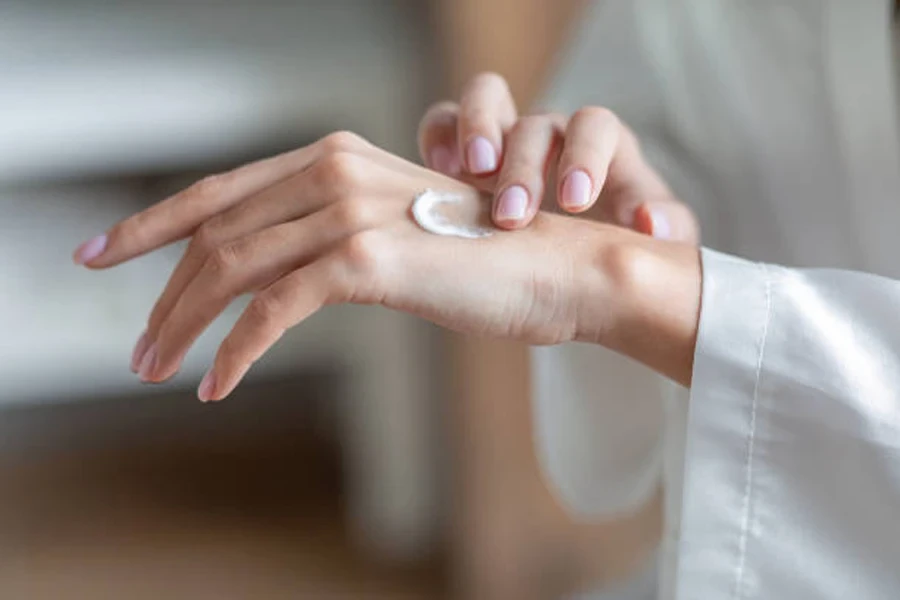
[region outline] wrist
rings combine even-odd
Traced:
[[[576,325],[576,339],[601,345],[632,358],[686,386],[690,383],[700,310],[701,272],[699,249],[694,246],[661,241],[627,231],[604,229],[599,231],[592,249],[580,256],[581,264],[576,267],[580,283],[579,321]]]

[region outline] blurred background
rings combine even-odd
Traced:
[[[527,2],[495,2],[489,10],[474,0],[168,0],[0,0],[0,252],[0,493],[0,599],[200,599],[520,597],[555,597],[582,589],[610,571],[579,559],[593,542],[571,526],[545,490],[534,463],[527,401],[512,411],[491,404],[498,388],[526,397],[527,365],[522,350],[496,343],[456,339],[420,322],[381,309],[332,307],[289,333],[230,400],[209,406],[197,403],[193,391],[224,332],[241,309],[236,305],[199,341],[176,380],[156,389],[143,386],[127,371],[131,349],[182,248],[177,245],[105,273],[73,268],[69,256],[76,244],[203,175],[306,144],[335,129],[351,129],[393,152],[414,159],[416,122],[430,102],[457,94],[460,82],[482,68],[501,70],[524,102],[538,91],[558,26],[528,20]],[[525,50],[507,51],[509,38],[530,38]],[[521,382],[497,383],[495,372],[517,373]]]

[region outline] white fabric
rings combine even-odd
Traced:
[[[900,282],[871,275],[835,270],[791,270],[705,251],[703,306],[695,363],[688,428],[684,506],[676,598],[738,598],[893,599],[900,596],[900,335]]]
[[[662,172],[680,198],[692,205],[701,220],[705,245],[760,261],[862,270],[899,277],[900,161],[890,29],[893,0],[605,0],[596,2],[558,68],[557,75],[542,105],[570,112],[587,103],[611,107],[637,130],[649,160]],[[672,598],[678,559],[686,397],[643,369],[596,347],[569,345],[534,350],[534,394],[538,451],[550,482],[563,502],[584,515],[625,510],[651,492],[664,460],[667,532],[662,551],[661,598]],[[739,447],[747,441],[738,435],[720,439],[722,447]],[[680,598],[709,598],[690,589],[682,586]],[[660,459],[660,438],[667,448]]]

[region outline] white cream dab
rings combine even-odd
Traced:
[[[494,233],[490,225],[489,205],[476,197],[468,198],[460,193],[436,191],[431,189],[427,189],[416,195],[412,207],[412,214],[418,225],[428,232],[440,235],[474,239],[488,237]]]

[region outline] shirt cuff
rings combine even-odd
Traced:
[[[739,571],[743,547],[746,543],[749,494],[748,478],[753,458],[758,384],[771,309],[771,282],[769,266],[704,249],[702,253],[703,285],[700,320],[694,362],[688,418],[684,473],[684,485],[676,584],[678,592],[675,597],[722,598],[731,593]]]

